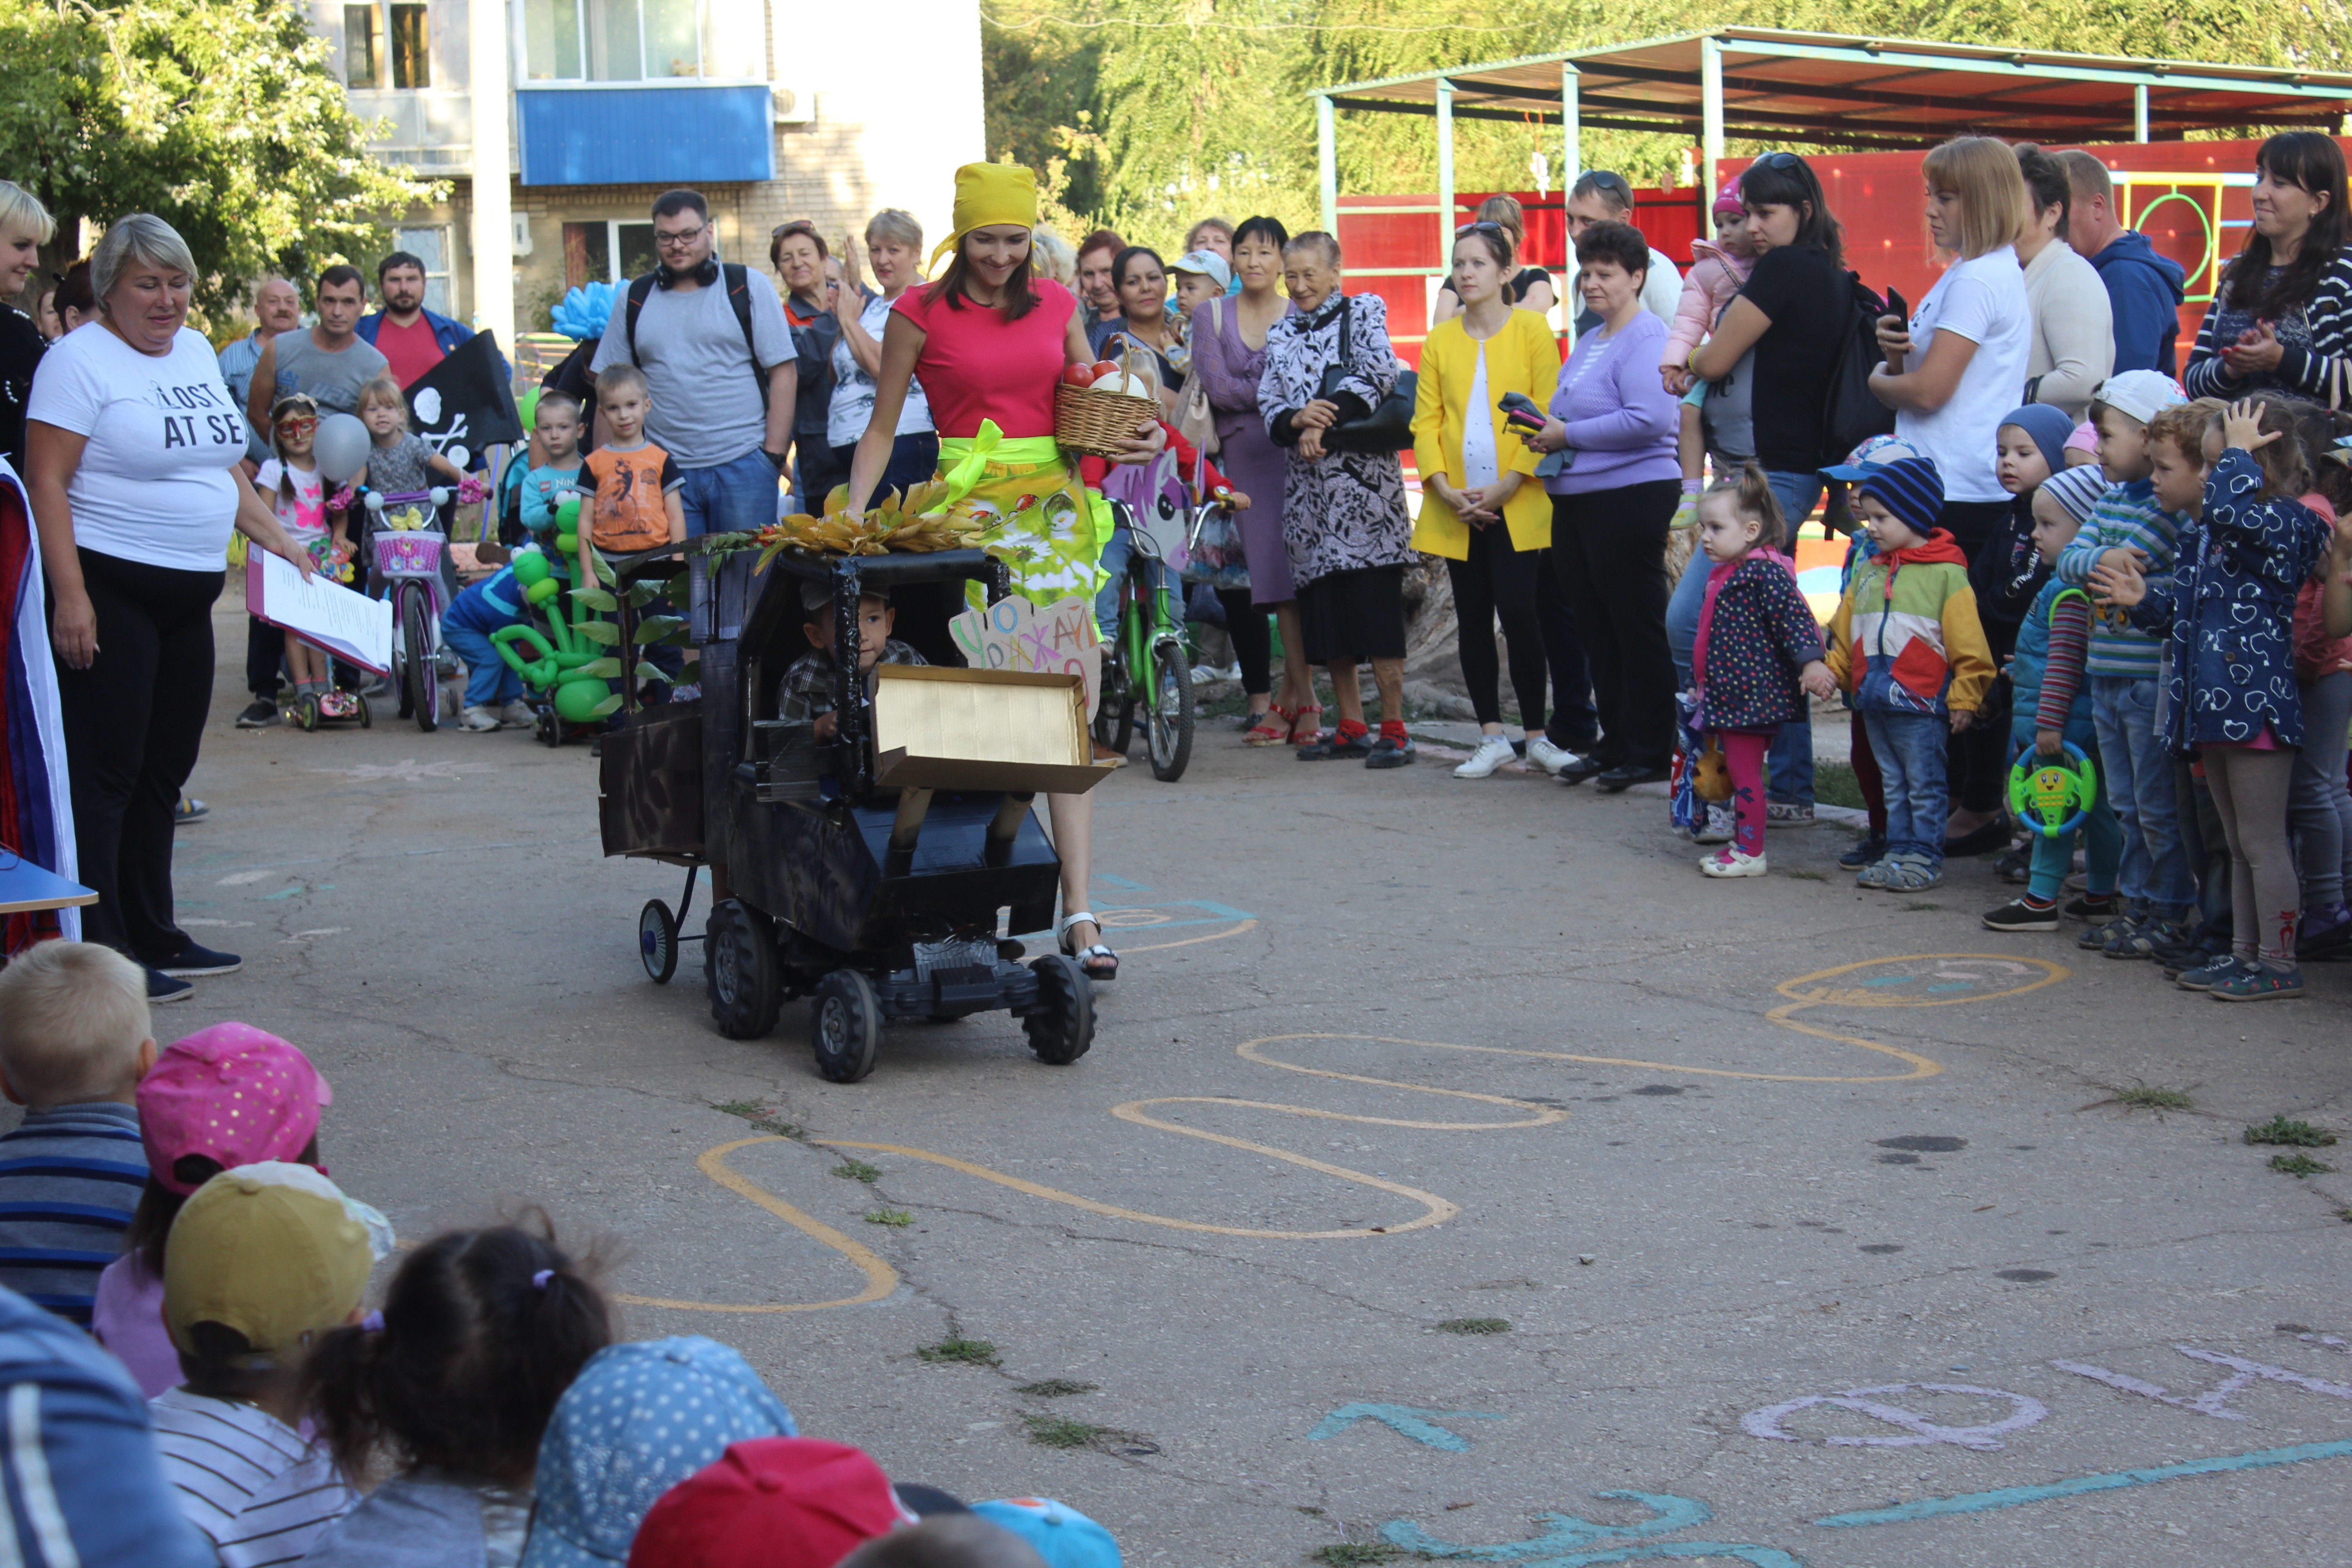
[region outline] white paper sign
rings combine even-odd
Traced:
[[[375,600],[315,573],[306,584],[294,566],[278,556],[256,549],[248,552],[247,592],[249,610],[265,621],[326,650],[379,674],[390,673],[393,632],[392,606],[388,600]]]
[[[968,609],[950,621],[950,635],[971,668],[1078,674],[1084,681],[1086,713],[1094,714],[1099,698],[1102,645],[1091,602],[1071,595],[1040,609],[1016,594],[982,609]]]

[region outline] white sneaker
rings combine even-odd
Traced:
[[[1473,755],[1452,771],[1454,777],[1468,779],[1487,778],[1505,764],[1515,760],[1516,752],[1508,740],[1500,734],[1486,734]]]
[[[1734,807],[1727,803],[1706,803],[1706,816],[1705,823],[1693,836],[1694,841],[1702,844],[1723,844],[1731,842],[1736,835],[1736,816]]]
[[[501,726],[499,713],[486,706],[472,706],[465,709],[458,721],[458,729],[476,732],[496,731]]]
[[[1528,763],[1541,769],[1546,774],[1556,775],[1561,768],[1577,761],[1576,754],[1550,742],[1548,736],[1539,731],[1528,737],[1526,757]]]
[[[1764,855],[1748,855],[1733,847],[1727,847],[1698,861],[1698,868],[1707,877],[1722,879],[1744,877],[1760,877],[1767,873],[1767,860]]]
[[[505,704],[499,714],[501,727],[511,729],[530,729],[537,723],[537,714],[527,702],[518,700]]]

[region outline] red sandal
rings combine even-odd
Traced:
[[[1302,708],[1288,715],[1293,720],[1288,742],[1294,745],[1303,745],[1314,742],[1321,735],[1320,717],[1324,710],[1318,702]],[[1307,731],[1301,737],[1298,727],[1304,722]]]
[[[1287,721],[1296,717],[1277,703],[1269,703],[1268,710],[1258,716],[1258,721],[1246,731],[1243,739],[1244,744],[1260,747],[1284,744],[1289,731],[1289,724],[1275,722],[1277,719]]]

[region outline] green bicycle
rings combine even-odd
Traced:
[[[1191,667],[1184,649],[1182,608],[1176,573],[1167,565],[1165,542],[1122,503],[1112,502],[1132,543],[1126,569],[1119,580],[1121,605],[1116,633],[1104,647],[1100,698],[1093,725],[1094,739],[1118,755],[1126,757],[1139,717],[1153,777],[1164,782],[1178,781],[1189,764],[1195,722]],[[1180,514],[1174,523],[1190,522]]]

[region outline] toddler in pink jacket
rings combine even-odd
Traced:
[[[1746,213],[1737,175],[1726,181],[1713,203],[1712,216],[1717,237],[1715,240],[1696,239],[1692,243],[1692,266],[1685,272],[1679,302],[1662,353],[1661,371],[1667,374],[1667,389],[1679,394],[1688,391],[1687,363],[1693,351],[1710,331],[1718,316],[1746,281],[1755,264],[1755,253],[1745,229]]]

